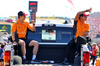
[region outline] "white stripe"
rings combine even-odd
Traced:
[[[69,43],[45,43],[44,44],[43,42],[38,44],[42,45],[67,45]]]

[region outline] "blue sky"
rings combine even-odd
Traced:
[[[99,6],[100,6],[99,2],[100,4],[99,0],[72,0],[74,5],[74,7],[75,8],[71,9],[73,6],[66,0],[0,0],[0,17],[7,16],[17,16],[17,13],[20,11],[24,11],[24,12],[29,14],[28,8],[29,6],[28,5],[29,1],[38,1],[38,10],[36,14],[36,16],[57,16],[68,17],[72,18],[75,17],[76,13],[80,11],[85,10],[91,7],[92,7],[93,11],[92,9],[92,12],[96,12],[100,11]]]

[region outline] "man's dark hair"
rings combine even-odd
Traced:
[[[1,48],[4,48],[5,45],[1,45]]]
[[[84,16],[82,13],[79,17],[80,20],[80,17]]]
[[[18,14],[18,18],[20,18],[20,16],[27,16],[29,14],[25,14],[23,11],[19,11]]]
[[[23,12],[21,11],[19,11],[18,14],[18,18],[20,18],[20,16],[23,16]]]

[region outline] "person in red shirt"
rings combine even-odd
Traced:
[[[92,60],[93,58],[92,64],[93,66],[96,59],[97,48],[95,47],[97,46],[95,42],[94,41],[92,47],[91,52],[91,56],[90,60]]]

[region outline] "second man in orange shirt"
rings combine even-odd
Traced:
[[[85,36],[86,37],[88,35],[89,31],[89,24],[88,24],[85,22],[87,18],[88,15],[89,17],[89,14],[84,13],[87,12],[91,12],[92,8],[82,11],[78,12],[74,20],[74,35],[75,35],[73,39],[68,43],[66,50],[66,56],[64,62],[63,60],[63,64],[67,64],[72,63],[74,62],[75,54],[76,56],[80,55],[80,50],[81,44],[87,43],[86,42]],[[76,54],[75,52],[76,50]]]

